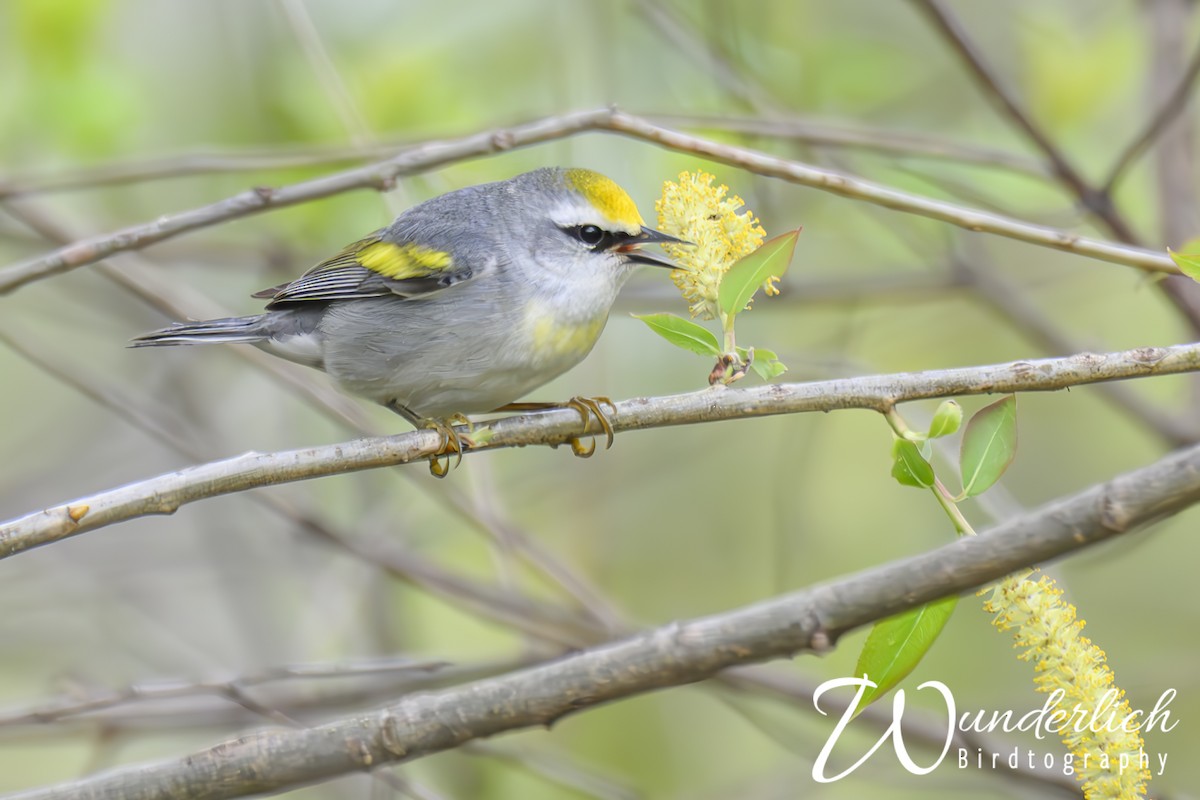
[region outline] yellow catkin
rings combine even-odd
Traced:
[[[1129,717],[1131,710],[1123,691],[1114,687],[1114,677],[1103,652],[1081,633],[1085,623],[1077,617],[1076,607],[1061,600],[1062,590],[1045,574],[1030,573],[1010,577],[991,588],[991,596],[984,605],[985,610],[993,614],[993,624],[1001,630],[1014,632],[1014,647],[1023,651],[1018,658],[1034,663],[1036,690],[1048,694],[1060,690],[1065,694],[1059,708],[1068,711],[1077,705],[1082,709],[1097,709],[1107,691],[1116,690],[1116,701],[1110,709],[1117,723]],[[1133,800],[1144,797],[1150,774],[1148,770],[1132,768],[1120,771],[1119,764],[1122,754],[1137,760],[1145,744],[1138,732],[1112,731],[1100,725],[1097,732],[1085,725],[1081,732],[1069,725],[1059,735],[1075,757],[1076,777],[1082,782],[1086,800]],[[1109,767],[1102,768],[1102,755],[1108,755]]]
[[[727,196],[728,187],[724,185],[713,186],[714,176],[701,171],[693,174],[685,171],[680,174],[678,183],[665,181],[662,196],[656,203],[660,230],[690,242],[696,246],[665,245],[666,251],[680,268],[672,272],[672,278],[688,302],[692,316],[711,320],[719,315],[718,292],[721,279],[732,264],[761,246],[765,233],[751,212],[737,213],[745,204],[737,195]],[[763,285],[767,294],[779,294],[772,277]]]

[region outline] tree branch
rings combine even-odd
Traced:
[[[882,412],[903,401],[980,394],[1054,390],[1096,382],[1200,370],[1200,343],[1102,354],[1086,354],[997,365],[841,379],[803,384],[772,384],[743,389],[710,389],[684,394],[617,402],[612,422],[615,432],[781,414],[858,408]],[[0,558],[129,519],[154,514],[171,514],[186,503],[248,489],[428,459],[439,449],[440,435],[430,429],[403,434],[266,454],[251,453],[182,470],[68,502],[0,525]],[[583,423],[575,409],[562,409],[489,421],[474,451],[506,447],[565,444],[578,437],[603,433],[593,418]]]
[[[1079,352],[1087,349],[1086,343],[1075,339],[1064,330],[1050,314],[1045,313],[1010,280],[991,264],[980,260],[985,258],[981,252],[970,252],[966,258],[955,258],[955,269],[965,283],[973,287],[977,297],[1011,321],[1013,330],[1037,344],[1045,352],[1052,354]],[[1190,414],[1172,413],[1158,406],[1130,384],[1106,383],[1097,387],[1113,405],[1157,435],[1170,447],[1178,447],[1195,442],[1200,436],[1200,428],[1192,422]]]
[[[656,124],[690,129],[731,132],[751,136],[790,140],[812,146],[870,151],[899,157],[928,159],[1019,173],[1042,180],[1053,176],[1042,161],[1016,153],[978,146],[919,133],[855,126],[828,124],[794,116],[762,118],[749,117],[664,114],[646,115],[648,120]]]
[[[0,178],[0,201],[51,193],[95,189],[205,175],[326,167],[390,158],[414,146],[412,138],[351,145],[286,146],[195,151],[105,163],[67,171],[19,173]],[[834,125],[794,116],[765,118],[653,113],[645,117],[653,123],[676,128],[726,131],[749,135],[792,140],[815,146],[868,150],[903,157],[932,159],[1017,172],[1044,179],[1051,176],[1043,162],[1022,155],[917,133],[856,126]]]
[[[474,156],[482,156],[591,131],[607,131],[721,162],[752,172],[896,210],[932,218],[974,231],[992,234],[1153,272],[1180,273],[1167,254],[1085,237],[1066,231],[908,193],[841,173],[674,131],[619,111],[606,109],[551,117],[502,130],[481,133],[459,139],[424,143],[386,161],[275,189],[259,187],[218,202],[108,234],[86,239],[0,271],[0,294],[7,294],[29,283],[99,261],[115,253],[140,249],[176,236],[233,219],[364,188],[389,189],[398,177]]]
[[[95,189],[203,175],[281,170],[329,166],[389,158],[413,146],[412,140],[391,140],[362,146],[328,145],[262,147],[198,151],[115,161],[92,166],[86,166],[66,172],[36,172],[16,173],[0,179],[0,200],[26,198],[33,195]]]
[[[543,665],[441,691],[410,695],[391,705],[310,728],[260,731],[175,760],[114,770],[95,777],[17,795],[13,800],[40,800],[67,794],[80,800],[219,799],[280,790],[421,757],[506,731],[551,724],[571,712],[658,689],[704,680],[727,668],[810,651],[827,652],[845,632],[916,605],[983,585],[1013,571],[1125,533],[1200,501],[1200,446],[1193,446],[1145,467],[1056,502],[976,536],[962,538],[934,550],[811,588],[717,615],[680,622],[579,652]]]
[[[1103,222],[1117,239],[1132,244],[1138,244],[1138,237],[1124,216],[1117,209],[1107,188],[1097,189],[1086,180],[1025,110],[984,58],[959,21],[940,0],[912,0],[929,17],[938,31],[943,35],[984,90],[1043,153],[1061,182],[1076,196],[1082,205]],[[1169,280],[1158,283],[1157,287],[1188,322],[1193,331],[1200,332],[1200,294],[1193,282],[1184,280]]]
[[[1196,46],[1184,71],[1168,95],[1161,102],[1156,112],[1149,118],[1140,132],[1126,147],[1116,159],[1108,174],[1101,191],[1109,195],[1126,172],[1166,130],[1171,123],[1185,111],[1193,87],[1200,74],[1200,46]],[[1179,22],[1173,18],[1170,22]]]
[[[930,20],[935,28],[949,44],[986,94],[1022,131],[1045,156],[1054,172],[1088,210],[1104,221],[1116,237],[1129,242],[1136,241],[1133,233],[1123,218],[1116,212],[1108,195],[1091,187],[1043,130],[1036,124],[998,74],[987,62],[958,19],[938,0],[913,0],[916,5]]]

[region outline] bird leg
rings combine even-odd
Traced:
[[[387,408],[402,416],[416,428],[434,430],[440,436],[438,449],[429,459],[431,474],[438,478],[444,478],[451,469],[450,459],[452,454],[455,458],[453,467],[460,466],[464,449],[473,445],[469,432],[472,424],[467,417],[461,414],[454,414],[443,419],[425,418],[417,414],[395,400],[385,404]],[[466,425],[468,434],[459,433],[453,425]],[[445,455],[445,463],[441,460]]]

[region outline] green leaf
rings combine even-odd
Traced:
[[[669,342],[680,348],[702,355],[720,356],[721,352],[719,343],[714,333],[698,324],[669,313],[659,313],[644,315],[633,315]]]
[[[1014,459],[1017,443],[1016,414],[1016,395],[1010,395],[978,411],[967,424],[962,441],[960,457],[964,497],[975,496],[990,488],[1002,475]]]
[[[961,425],[963,414],[961,406],[955,400],[945,400],[939,406],[934,415],[928,430],[927,437],[931,439],[947,436],[957,432]]]
[[[1168,248],[1167,252],[1170,257],[1185,275],[1195,281],[1200,282],[1200,253],[1178,253],[1173,251]],[[1192,249],[1191,244],[1185,245],[1185,249]]]
[[[780,277],[787,271],[801,229],[797,229],[769,240],[756,250],[733,264],[722,278],[718,291],[718,301],[720,309],[726,316],[733,316],[744,309],[760,286],[770,277]]]
[[[858,712],[893,688],[913,670],[932,646],[952,615],[958,600],[958,596],[950,596],[878,621],[873,627],[860,653],[855,671],[856,676],[866,675],[876,686],[865,690]]]
[[[765,381],[769,381],[787,372],[787,367],[780,361],[774,351],[763,348],[753,348],[753,359],[750,364],[751,369],[761,378]],[[743,360],[749,360],[749,350],[738,347],[738,351]]]
[[[788,371],[787,366],[778,360],[764,360],[756,359],[751,365],[752,370],[761,378],[765,381],[770,381],[782,375]]]
[[[895,438],[892,449],[893,465],[891,472],[892,476],[901,484],[918,488],[930,488],[934,482],[934,472],[928,461],[923,457],[917,444],[906,439]]]

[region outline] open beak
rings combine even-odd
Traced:
[[[643,252],[640,248],[647,244],[662,244],[667,243],[694,246],[692,243],[647,227],[642,227],[640,233],[627,240],[615,249],[632,262],[676,270],[679,266],[661,254]]]

